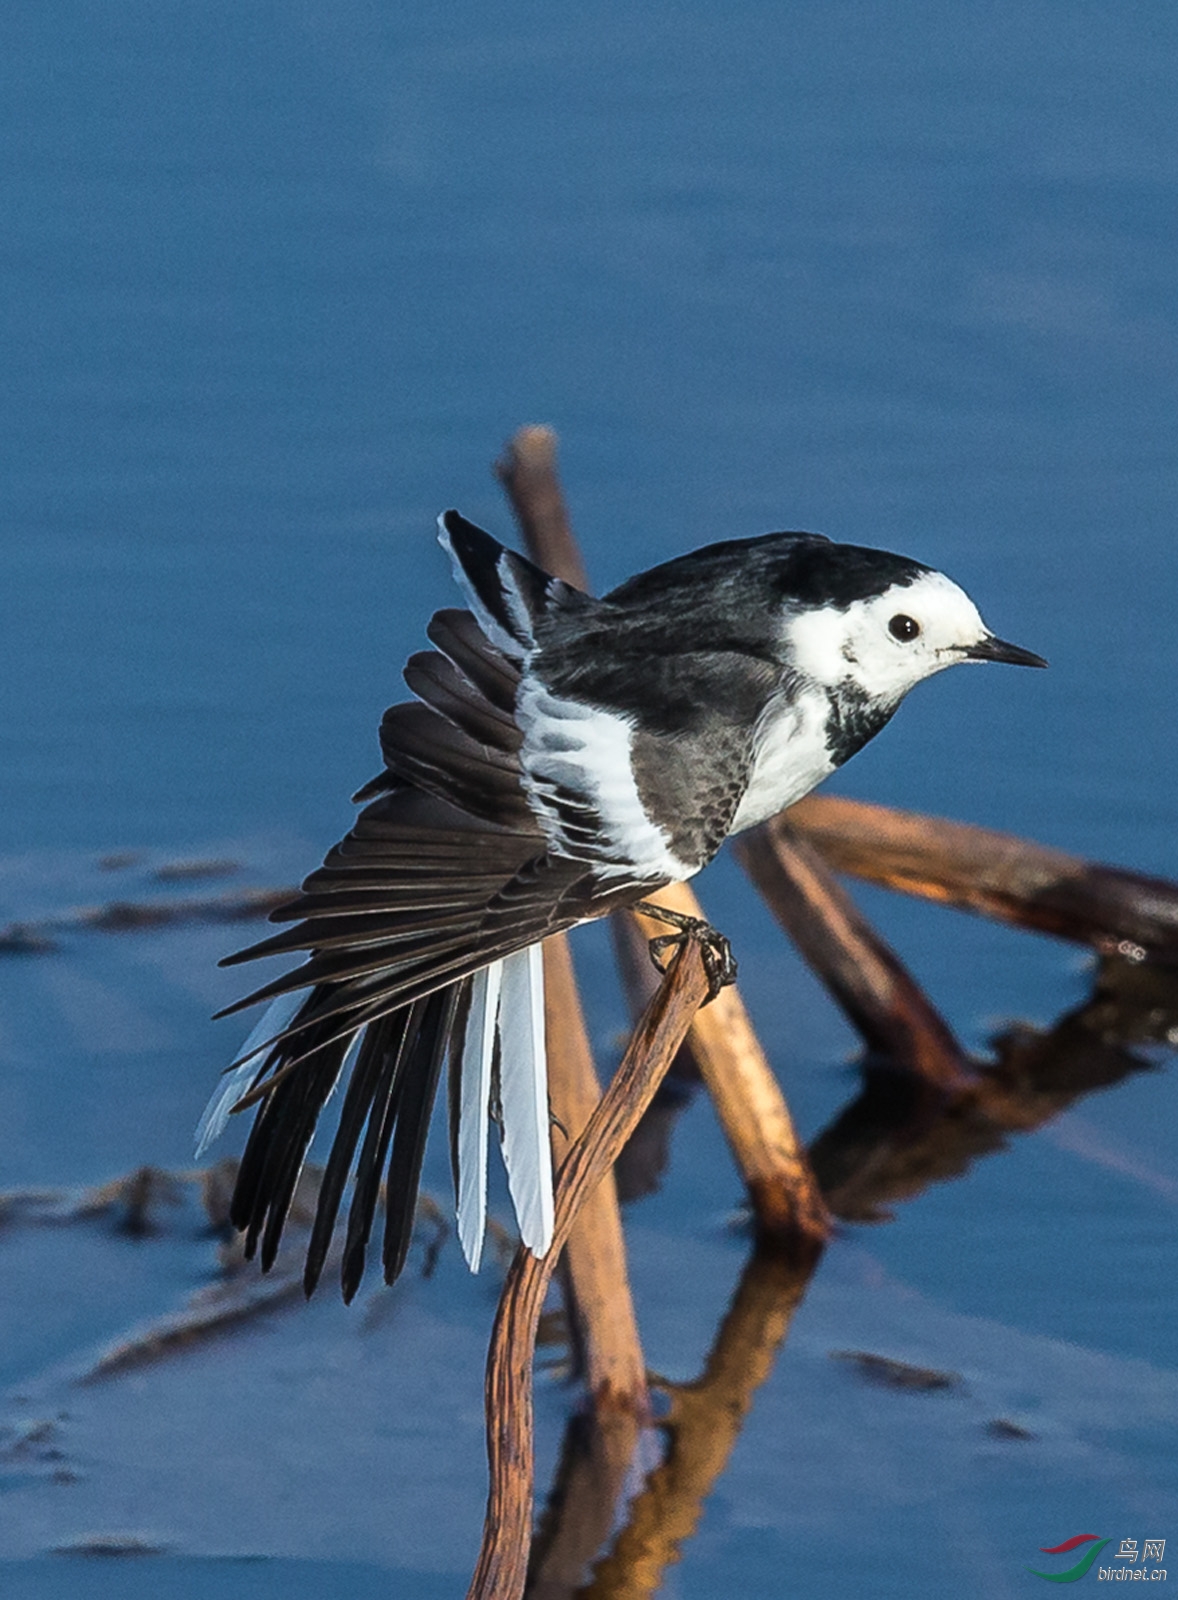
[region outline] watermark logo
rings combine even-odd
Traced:
[[[1041,1547],[1042,1554],[1059,1555],[1072,1552],[1082,1546],[1091,1544],[1091,1548],[1086,1551],[1077,1562],[1063,1571],[1047,1572],[1027,1568],[1032,1574],[1053,1582],[1060,1583],[1077,1581],[1088,1573],[1100,1553],[1111,1541],[1096,1535],[1082,1534],[1073,1537],[1054,1547]]]
[[[1157,1564],[1163,1561],[1166,1541],[1162,1539],[1144,1539],[1141,1543],[1135,1538],[1122,1538],[1112,1564],[1099,1566],[1096,1575],[1098,1581],[1167,1581],[1167,1570]],[[1062,1570],[1048,1572],[1027,1568],[1033,1575],[1055,1583],[1068,1583],[1078,1581],[1088,1573],[1101,1553],[1113,1540],[1092,1534],[1079,1534],[1053,1547],[1040,1547],[1043,1554],[1058,1556],[1072,1553],[1085,1546],[1089,1546],[1075,1563]]]

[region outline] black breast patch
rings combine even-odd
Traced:
[[[825,732],[831,760],[837,766],[841,765],[857,752],[888,723],[899,702],[885,703],[871,697],[858,685],[846,680],[831,694]]]

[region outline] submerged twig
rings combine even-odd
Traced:
[[[962,1391],[965,1382],[958,1373],[916,1365],[872,1352],[857,1350],[832,1350],[828,1353],[832,1360],[848,1363],[866,1382],[901,1392],[924,1393],[951,1390]]]
[[[164,1359],[286,1304],[295,1305],[302,1299],[302,1270],[296,1263],[290,1271],[265,1279],[259,1277],[215,1286],[192,1297],[185,1307],[124,1336],[106,1348],[77,1381],[84,1387]]]
[[[534,1473],[532,1369],[538,1320],[558,1252],[566,1242],[584,1199],[600,1182],[651,1099],[709,987],[698,946],[692,940],[676,956],[665,981],[636,1030],[618,1071],[561,1169],[557,1188],[554,1239],[548,1254],[540,1260],[521,1248],[512,1266],[499,1306],[488,1359],[486,1397],[490,1482],[482,1545],[467,1600],[516,1600],[522,1593],[527,1568]]]
[[[98,905],[72,908],[35,921],[12,922],[0,928],[0,954],[32,954],[53,952],[57,947],[53,934],[75,931],[127,932],[196,923],[234,922],[266,917],[271,911],[290,901],[297,891],[291,887],[243,889],[214,895],[171,900],[111,900]]]

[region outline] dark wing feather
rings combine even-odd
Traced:
[[[304,1289],[309,1297],[320,1278],[358,1142],[371,1113],[388,1053],[390,1030],[403,1029],[409,1015],[406,1010],[372,1022],[365,1031],[344,1097],[337,1132],[322,1176],[313,1227],[307,1253],[304,1274]]]
[[[454,665],[491,707],[509,714],[513,714],[521,675],[518,665],[504,656],[491,645],[470,612],[456,608],[446,608],[434,614],[426,630],[431,641]]]
[[[221,1014],[314,984],[313,995],[291,1024],[275,1037],[288,1049],[313,1028],[316,1049],[321,1039],[319,1027],[334,1018],[336,1030],[347,1033],[391,1007],[407,1004],[450,982],[468,977],[490,962],[635,899],[655,886],[652,880],[613,879],[601,882],[585,864],[558,857],[539,857],[525,865],[476,915],[413,935],[408,932],[338,950],[315,951],[306,963],[254,992]],[[300,1047],[292,1056],[301,1061],[306,1052]]]
[[[455,664],[438,651],[422,651],[410,657],[403,674],[408,687],[423,702],[448,719],[465,734],[485,746],[514,754],[521,748],[522,734],[509,710],[501,709],[485,699],[471,694],[472,685],[461,673]]]
[[[403,1269],[410,1245],[427,1134],[441,1068],[455,1014],[460,985],[454,985],[430,995],[423,1003],[422,1019],[404,1075],[386,1189],[386,1216],[383,1249],[383,1265],[386,1281],[393,1282]]]
[[[389,772],[411,785],[462,809],[469,815],[504,827],[526,826],[534,820],[520,784],[520,767],[515,754],[481,745],[442,715],[422,703],[406,703],[389,708],[382,721],[381,746]]]
[[[473,740],[514,754],[523,738],[513,717],[521,670],[491,645],[469,612],[449,607],[435,614],[426,631],[437,647],[437,652],[420,652],[411,657],[404,672],[408,685],[421,701],[443,715]],[[387,767],[352,797],[359,803],[398,786],[396,772]]]

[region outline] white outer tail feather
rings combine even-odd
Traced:
[[[554,1206],[547,1075],[542,947],[538,943],[505,958],[500,1017],[500,1087],[503,1156],[522,1241],[537,1256],[544,1256],[550,1247],[554,1228]]]
[[[499,1079],[502,1149],[510,1193],[523,1242],[538,1257],[550,1248],[554,1225],[553,1180],[549,1121],[542,948],[539,943],[482,969],[474,978],[470,1010],[462,1043],[458,1145],[457,1233],[471,1271],[478,1271],[485,1231],[489,1108],[496,1040],[499,1046]]]
[[[462,1042],[458,1151],[457,1229],[463,1253],[472,1271],[478,1271],[485,1234],[490,1103],[496,1041],[499,1045],[500,1094],[502,1153],[522,1242],[540,1258],[550,1249],[554,1226],[554,1200],[549,1118],[542,946],[535,944],[479,971],[473,979],[471,1004]],[[196,1158],[200,1158],[225,1129],[234,1104],[248,1090],[276,1036],[290,1024],[306,996],[304,990],[279,996],[268,1008],[243,1045],[240,1062],[224,1074],[196,1128]],[[332,1092],[354,1064],[366,1030],[360,1027],[350,1041]]]
[[[472,1273],[479,1269],[486,1222],[487,1158],[489,1112],[493,1063],[504,963],[498,960],[474,975],[471,1002],[461,1049],[458,1140],[457,1229],[462,1250]]]

